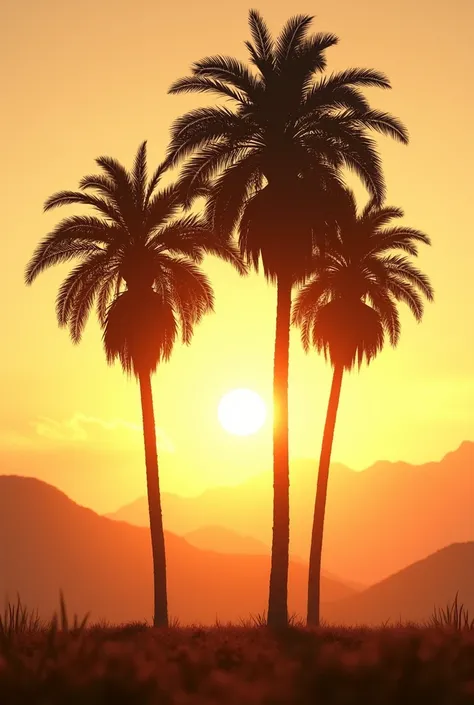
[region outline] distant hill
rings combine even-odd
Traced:
[[[474,542],[465,542],[451,545],[409,566],[403,570],[359,593],[330,605],[324,605],[324,618],[331,622],[337,623],[379,625],[388,620],[395,623],[399,620],[420,622],[431,619],[434,607],[445,609],[447,605],[452,603],[457,592],[459,591],[458,603],[463,603],[474,618]]]
[[[271,552],[271,547],[263,542],[250,536],[243,536],[235,531],[226,527],[218,526],[203,526],[187,533],[183,536],[190,544],[195,546],[200,549],[216,551],[222,553],[235,553],[251,555],[269,555]],[[292,555],[292,559],[297,562],[308,563],[304,559],[298,556]]]
[[[400,462],[379,462],[359,473],[339,464],[332,464],[328,490],[323,563],[326,571],[358,583],[372,584],[445,546],[474,539],[474,514],[472,507],[474,480],[474,442],[465,441],[456,451],[448,453],[441,461],[417,465]],[[165,526],[177,535],[185,535],[209,525],[223,527],[271,546],[272,514],[272,475],[267,471],[236,487],[216,487],[192,498],[163,493],[163,511]],[[317,463],[311,460],[301,460],[291,463],[290,497],[291,501],[291,554],[308,557],[316,485]],[[120,509],[109,517],[144,526],[148,523],[147,500],[143,497]]]
[[[148,529],[109,519],[78,505],[57,489],[37,479],[11,475],[0,477],[0,601],[8,594],[10,600],[16,600],[17,591],[27,608],[38,608],[41,619],[49,619],[58,608],[60,587],[64,591],[68,610],[81,616],[91,610],[91,622],[106,619],[113,623],[145,619],[151,620],[152,595],[151,547]],[[169,612],[183,623],[200,622],[211,625],[217,617],[222,621],[235,621],[266,610],[270,564],[269,555],[233,555],[198,549],[183,538],[166,531],[165,538],[167,551]],[[307,565],[291,561],[289,585],[289,611],[305,615],[307,582]],[[341,599],[352,594],[352,590],[338,581],[325,578],[322,583],[323,599],[327,601]]]
[[[271,555],[271,546],[249,536],[243,536],[232,530],[224,527],[216,526],[205,526],[183,535],[188,542],[197,547],[203,549],[216,551],[222,553],[238,553],[251,555],[255,554],[260,555]],[[354,591],[364,590],[366,586],[350,581],[343,580],[338,576],[323,570],[324,576],[336,582],[343,583]],[[290,559],[296,562],[307,564],[308,561],[299,556],[292,554]]]

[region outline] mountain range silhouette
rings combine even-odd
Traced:
[[[364,624],[376,626],[386,622],[396,623],[400,620],[405,621],[423,622],[430,619],[435,609],[446,609],[447,605],[451,606],[457,593],[460,601],[472,616],[474,609],[474,541],[449,545],[359,593],[333,603],[325,603],[322,616],[330,622],[339,622],[345,624]]]
[[[109,519],[78,505],[54,487],[34,478],[11,475],[0,477],[0,594],[15,602],[18,591],[23,604],[38,611],[40,618],[48,620],[58,608],[60,588],[64,592],[68,610],[81,616],[90,611],[92,621],[107,620],[114,623],[151,619],[152,599],[152,571],[149,529]],[[184,623],[214,624],[216,619],[236,622],[266,609],[270,556],[226,554],[198,549],[183,538],[167,531],[165,535],[167,561],[170,614]],[[304,564],[292,561],[290,565],[290,610],[303,614],[308,570]],[[324,577],[321,591],[325,600],[339,599],[353,593],[353,589],[339,581]]]
[[[474,490],[474,442],[464,441],[458,449],[445,455],[440,461],[416,465],[400,462],[381,461],[358,473],[338,463],[332,465],[329,480],[323,555],[323,565],[327,572],[342,577],[343,581],[364,585],[373,584],[438,550],[453,543],[474,540],[474,513],[472,509]],[[272,519],[272,473],[268,471],[234,487],[214,487],[195,497],[183,497],[168,493],[162,495],[164,524],[170,531],[193,540],[192,534],[206,526],[219,526],[263,543],[270,552]],[[290,488],[290,553],[297,559],[308,560],[317,473],[317,463],[313,460],[296,460],[291,465]],[[106,516],[142,526],[148,525],[148,509],[146,497],[142,497]],[[195,544],[208,548],[220,546],[216,533],[216,543]]]
[[[403,568],[365,589],[324,572],[322,583],[322,617],[332,622],[377,624],[388,619],[422,620],[430,617],[434,606],[444,607],[457,593],[468,608],[474,611],[474,522],[470,508],[472,501],[474,443],[467,442],[438,462],[415,467],[404,463],[380,463],[359,474],[338,465],[335,469],[328,511],[328,532],[345,533],[345,542],[328,539],[330,548],[339,548],[338,558],[345,555],[340,546],[354,557],[341,572],[352,577],[350,567],[359,561],[368,567],[370,555],[376,564],[371,573],[379,572],[406,559]],[[35,478],[2,474],[0,484],[0,594],[14,601],[18,591],[24,605],[37,610],[42,619],[48,620],[58,608],[59,589],[64,591],[68,610],[81,616],[90,611],[92,622],[105,619],[113,623],[151,619],[152,599],[151,547],[148,529],[128,522],[140,518],[142,499],[116,512],[130,521],[111,519],[79,505],[56,488]],[[170,614],[184,623],[214,624],[215,620],[235,622],[266,611],[270,563],[268,530],[263,531],[266,513],[257,514],[258,500],[264,498],[268,476],[264,474],[236,488],[215,488],[194,499],[164,494],[164,517],[167,528],[181,527],[184,537],[171,530],[165,531]],[[305,615],[308,568],[302,553],[291,556],[289,587],[289,612]],[[300,520],[292,525],[293,533],[302,538],[304,521],[309,521],[307,504],[313,503],[302,491],[315,464],[302,461],[293,465],[301,474],[293,488],[293,501],[301,511]],[[216,516],[242,520],[231,528],[215,522]],[[259,527],[267,542],[248,532],[248,527]],[[340,526],[329,518],[338,509]],[[343,481],[347,482],[345,495],[340,497]],[[399,494],[405,481],[405,501]],[[198,511],[203,511],[198,527]],[[397,545],[397,555],[390,552]]]

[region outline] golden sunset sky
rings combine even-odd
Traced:
[[[145,493],[145,478],[138,385],[105,362],[98,323],[91,317],[81,344],[73,347],[66,330],[57,327],[54,304],[58,286],[70,267],[47,271],[28,289],[24,284],[24,268],[37,243],[61,218],[74,213],[74,206],[42,214],[43,201],[56,190],[76,189],[81,176],[96,171],[94,158],[110,154],[130,167],[139,144],[147,138],[150,169],[164,158],[171,121],[186,110],[213,100],[199,95],[168,96],[166,91],[174,79],[188,74],[192,62],[212,54],[227,54],[246,60],[244,40],[248,39],[248,2],[125,0],[40,1],[3,0],[1,24],[2,122],[2,213],[0,389],[0,473],[33,475],[59,487],[75,500],[100,512],[111,511]],[[256,6],[276,34],[292,13],[315,14],[314,30],[337,33],[341,43],[327,52],[329,72],[351,67],[371,67],[387,73],[394,89],[367,91],[375,108],[392,112],[407,125],[411,137],[408,148],[380,137],[389,203],[405,209],[405,223],[431,235],[433,246],[421,250],[418,265],[431,277],[436,297],[419,326],[403,308],[401,341],[395,351],[387,347],[369,368],[345,377],[332,459],[361,470],[380,458],[418,463],[439,459],[465,439],[474,440],[473,285],[474,235],[472,220],[474,144],[473,134],[474,2],[465,0],[383,3],[378,0],[282,3],[262,0]],[[171,361],[157,372],[153,382],[159,435],[162,490],[193,495],[214,484],[234,484],[271,467],[271,428],[268,422],[258,434],[244,438],[227,434],[217,423],[217,406],[222,394],[236,387],[250,387],[271,403],[276,291],[259,275],[241,279],[229,266],[210,258],[204,263],[215,289],[217,311],[198,326],[191,347],[177,346]],[[290,370],[290,453],[293,458],[318,458],[331,376],[330,368],[314,354],[304,355],[296,330],[292,339]]]

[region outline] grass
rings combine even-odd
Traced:
[[[255,615],[237,625],[216,623],[213,628],[200,625],[181,626],[175,618],[167,629],[155,629],[145,621],[112,626],[106,621],[88,624],[89,614],[69,620],[64,597],[61,591],[59,610],[46,625],[22,603],[19,596],[13,605],[8,602],[0,619],[0,703],[8,705],[170,705],[372,705],[471,705],[474,701],[474,621],[456,596],[443,610],[435,608],[431,620],[423,625],[386,623],[379,628],[331,626],[308,630],[298,615],[292,615],[288,629],[277,632],[267,629],[265,613]]]
[[[474,618],[471,618],[468,611],[463,604],[458,605],[458,594],[457,592],[453,602],[444,609],[439,609],[435,607],[429,625],[438,628],[449,627],[458,631],[463,630],[474,630]]]
[[[54,614],[49,624],[45,626],[43,621],[39,617],[38,612],[28,611],[27,607],[21,604],[21,599],[17,592],[17,601],[15,605],[8,601],[5,607],[3,618],[0,614],[0,641],[8,640],[15,633],[27,633],[41,631],[46,628],[52,631],[57,631],[59,622],[57,613]],[[61,631],[66,632],[79,633],[83,631],[86,625],[90,613],[87,613],[81,622],[78,621],[77,615],[74,615],[74,620],[71,630],[69,624],[64,596],[62,591],[60,591],[60,607]]]
[[[49,624],[45,624],[39,617],[38,613],[28,609],[22,602],[18,593],[16,604],[7,602],[4,609],[3,618],[0,613],[0,644],[11,638],[13,634],[43,631],[71,633],[78,636],[85,631],[90,614],[86,614],[80,622],[76,614],[70,627],[64,595],[60,590],[60,612],[54,614]],[[379,628],[411,628],[422,627],[460,631],[465,630],[474,631],[474,617],[471,618],[468,609],[458,602],[458,592],[453,601],[443,609],[435,606],[430,620],[419,625],[409,622],[390,625],[389,619],[382,623]],[[119,629],[125,633],[134,633],[152,628],[147,620],[128,623],[119,626],[111,625],[107,621],[103,620],[89,626],[89,629]],[[267,627],[266,613],[259,613],[246,620],[240,619],[239,625],[246,629]],[[295,613],[289,617],[288,624],[290,628],[304,628],[305,624],[303,619]],[[178,617],[170,618],[169,629],[175,629],[183,628]],[[217,617],[215,627],[220,628],[233,627],[232,623],[222,624]],[[202,625],[191,625],[186,628],[203,628]],[[321,627],[328,628],[331,626],[323,622]]]

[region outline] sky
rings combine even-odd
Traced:
[[[67,265],[42,274],[30,288],[24,285],[24,268],[39,240],[74,207],[42,214],[44,200],[57,190],[76,189],[81,177],[95,170],[94,158],[109,154],[130,167],[139,144],[147,139],[150,170],[164,158],[171,122],[188,109],[213,102],[213,97],[166,95],[172,81],[189,73],[191,63],[208,55],[227,54],[245,60],[249,5],[241,0],[164,3],[147,0],[85,0],[81,2],[3,0],[0,21],[2,108],[1,153],[2,231],[0,326],[4,336],[0,352],[0,473],[36,476],[59,487],[75,500],[100,512],[109,512],[145,493],[145,474],[138,384],[105,362],[99,326],[91,316],[80,346],[73,346],[66,330],[57,328],[54,303],[59,284],[69,269]],[[403,207],[405,224],[428,233],[433,247],[421,250],[417,263],[430,277],[436,294],[420,325],[402,308],[402,334],[397,350],[386,348],[370,366],[344,379],[332,458],[358,471],[381,459],[419,463],[436,460],[465,440],[474,440],[473,285],[474,238],[472,230],[473,94],[465,80],[474,70],[474,4],[469,0],[382,3],[378,0],[284,3],[266,0],[255,5],[276,34],[292,13],[315,14],[313,30],[334,32],[341,41],[327,52],[328,71],[365,66],[386,72],[392,83],[391,91],[372,89],[366,93],[375,108],[392,112],[408,126],[410,146],[379,138],[387,186],[387,204]],[[226,264],[210,258],[203,264],[216,292],[215,312],[197,326],[191,347],[176,346],[171,361],[159,369],[153,380],[162,490],[190,496],[216,484],[234,484],[271,467],[271,423],[253,436],[232,436],[219,426],[216,409],[223,394],[234,388],[249,387],[271,404],[276,291],[257,273],[243,279]],[[290,372],[290,457],[318,459],[331,376],[330,367],[314,353],[304,354],[297,331],[292,332]],[[367,196],[358,189],[361,204]]]

